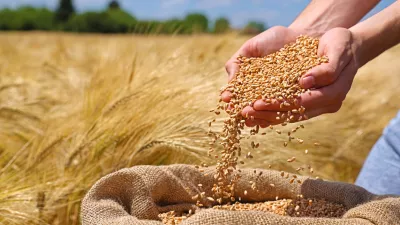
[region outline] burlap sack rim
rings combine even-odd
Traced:
[[[92,220],[98,217],[100,223],[104,222],[104,216],[112,219],[106,221],[111,222],[114,217],[116,222],[119,220],[118,216],[96,215],[94,214],[102,214],[101,210],[94,211],[89,208],[97,208],[92,206],[98,206],[98,201],[110,201],[110,199],[96,199],[94,191],[98,188],[98,184],[102,184],[105,180],[113,179],[118,174],[138,177],[137,181],[141,180],[143,188],[147,189],[147,194],[151,195],[153,188],[157,188],[158,182],[164,182],[175,181],[174,185],[180,183],[191,183],[195,193],[200,191],[193,187],[199,179],[205,179],[200,176],[199,172],[191,166],[179,164],[165,166],[139,166],[123,169],[108,175],[100,179],[92,188],[85,197],[82,204],[82,218],[83,224],[99,224]],[[344,215],[343,219],[325,219],[321,218],[317,219],[307,220],[307,218],[289,218],[277,215],[262,212],[262,219],[269,218],[269,222],[274,221],[298,223],[307,221],[310,224],[316,224],[324,220],[324,224],[340,224],[346,220],[355,220],[359,224],[363,223],[367,224],[371,224],[372,220],[369,215],[365,215],[357,210],[358,207],[368,206],[368,203],[373,200],[383,199],[382,201],[393,201],[400,204],[398,198],[389,198],[392,196],[376,196],[359,187],[341,182],[323,181],[311,179],[303,176],[299,176],[303,181],[302,187],[298,189],[292,195],[302,194],[306,197],[316,197],[315,194],[320,194],[318,188],[328,186],[332,187],[337,190],[342,191],[352,198],[346,202],[346,198],[342,198],[344,204],[351,205],[350,210]],[[149,221],[150,218],[156,219],[154,213],[152,217],[134,217],[130,218],[136,223],[151,224],[155,223],[160,224],[160,221]],[[263,170],[259,169],[258,171],[262,171],[268,175],[268,179],[273,180],[280,176],[278,171]],[[196,220],[199,216],[192,216],[182,224],[211,224]],[[258,217],[259,213],[255,213],[253,211],[240,213],[241,217],[235,219]],[[218,215],[222,213],[210,209],[203,209],[195,215],[212,214]],[[184,198],[189,205],[195,203],[190,197],[192,193],[188,194]],[[250,176],[253,170],[243,169],[246,179]],[[214,168],[207,168],[205,173],[211,173]],[[155,210],[159,214],[160,207],[154,204]],[[380,224],[385,224],[380,216],[377,222],[383,222]],[[399,222],[400,216],[395,218],[395,222]],[[131,207],[131,211],[136,211],[135,207]],[[169,193],[160,191],[161,195]],[[132,216],[126,212],[125,216]],[[231,215],[227,211],[224,215]],[[148,199],[154,199],[148,195]],[[216,225],[219,221],[214,221]],[[189,177],[184,176],[188,173]],[[124,196],[128,198],[133,196]],[[396,208],[399,205],[394,204]],[[124,224],[122,220],[120,224]],[[163,187],[158,187],[159,190]]]

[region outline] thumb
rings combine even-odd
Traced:
[[[239,69],[239,63],[237,59],[238,58],[233,58],[236,56],[234,56],[225,64],[225,68],[228,74],[228,81],[230,81],[234,78],[236,73]]]
[[[336,67],[335,64],[331,63],[324,63],[313,68],[306,73],[300,80],[300,85],[305,89],[312,88],[316,88],[320,87],[327,86],[335,82],[338,77],[340,73],[339,68]]]
[[[313,88],[317,88],[327,86],[333,84],[338,78],[351,59],[351,55],[349,49],[348,43],[345,41],[328,41],[332,38],[329,38],[333,36],[327,33],[326,40],[322,36],[318,49],[318,55],[323,57],[323,55],[327,56],[329,61],[326,63],[321,64],[311,69],[304,75],[302,77],[299,82],[302,87],[306,89]]]

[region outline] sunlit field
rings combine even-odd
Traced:
[[[87,190],[102,176],[122,168],[143,164],[159,165],[177,163],[197,164],[201,162],[214,163],[212,159],[207,157],[208,141],[208,121],[216,116],[208,111],[218,103],[219,88],[228,80],[223,67],[225,62],[247,38],[232,34],[224,36],[115,36],[44,33],[0,33],[0,224],[79,224],[79,210],[80,202]],[[301,145],[292,143],[286,148],[282,144],[288,135],[279,135],[267,128],[267,135],[254,137],[260,141],[260,148],[253,152],[254,159],[246,160],[244,166],[282,170],[294,172],[297,167],[309,164],[313,166],[315,171],[313,175],[326,179],[350,182],[354,181],[365,158],[385,126],[400,107],[400,46],[396,46],[371,62],[359,71],[352,89],[339,112],[307,121],[298,136],[306,141]],[[223,116],[218,117],[215,129],[221,128]],[[244,140],[243,149],[250,149],[250,140]],[[285,161],[293,155],[298,159],[293,164]],[[319,142],[322,146],[314,147],[313,142]],[[309,175],[308,171],[300,174]]]

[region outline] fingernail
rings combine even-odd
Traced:
[[[223,91],[220,96],[220,97],[224,102],[228,103],[230,101],[231,97],[232,97],[230,92],[224,91]]]
[[[306,89],[314,87],[315,83],[315,79],[312,75],[308,75],[310,76],[307,76],[301,79],[301,83],[302,87]]]

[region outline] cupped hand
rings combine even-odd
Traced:
[[[329,58],[329,62],[315,67],[302,76],[300,80],[300,84],[303,88],[312,90],[302,94],[298,101],[306,109],[304,119],[308,119],[323,114],[337,112],[351,87],[355,75],[358,69],[357,55],[358,43],[349,30],[344,28],[335,28],[325,33],[320,39],[318,50],[320,56],[325,55]],[[249,57],[259,57],[273,52],[278,50],[286,44],[295,40],[299,33],[286,28],[279,27],[271,32],[267,31],[246,42],[238,52],[227,63],[227,70],[231,80],[238,68],[238,65],[234,58],[239,54]],[[260,125],[262,127],[278,124],[284,122],[277,119],[277,112],[282,111],[278,102],[270,104],[266,104],[261,100],[257,100],[252,107],[248,106],[242,110],[242,115],[253,116],[254,120],[246,119],[246,126]],[[221,94],[222,101],[229,102],[230,93],[226,92]],[[285,107],[284,111],[300,108],[298,106]]]
[[[239,69],[238,60],[237,61],[238,56],[253,57],[262,57],[277,51],[285,45],[295,41],[297,37],[303,33],[295,30],[280,26],[276,26],[271,28],[260,34],[250,39],[243,44],[240,48],[227,62],[225,66],[228,76],[229,81],[233,79],[236,73]],[[229,99],[225,99],[223,100],[229,101]]]
[[[299,30],[290,29],[282,26],[275,26],[256,36],[252,38],[245,42],[235,54],[229,59],[225,65],[226,70],[228,74],[228,81],[230,81],[235,77],[235,73],[239,71],[239,61],[236,59],[240,56],[251,57],[262,57],[277,51],[283,47],[287,44],[294,42],[299,35],[304,34]],[[263,127],[268,126],[268,121],[261,119],[256,119],[251,121],[246,119],[246,126],[255,126],[257,123]],[[221,95],[221,99],[225,102],[229,102],[231,98],[231,93],[224,91]],[[255,110],[251,108],[253,111]]]

